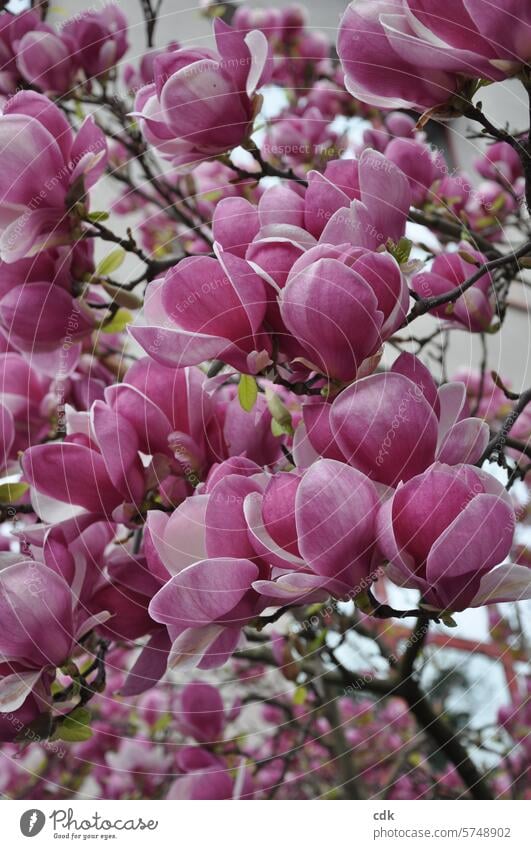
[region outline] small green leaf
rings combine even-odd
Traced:
[[[75,113],[79,120],[83,121],[85,117],[85,113],[82,105],[80,101],[75,99],[74,103],[74,107]]]
[[[451,615],[447,613],[443,613],[441,616],[442,621],[446,627],[453,628],[457,627],[457,624]]]
[[[122,264],[125,258],[125,251],[123,248],[119,247],[109,253],[98,265],[95,273],[100,276],[108,276],[118,269]]]
[[[250,375],[241,374],[238,389],[238,396],[240,404],[243,410],[250,412],[253,408],[257,400],[258,390],[257,384],[255,378]]]
[[[465,250],[459,250],[458,255],[468,264],[474,265],[478,268],[481,263],[471,254]]]
[[[0,503],[8,504],[17,502],[29,488],[29,484],[21,482],[19,483],[6,483],[0,485]]]
[[[390,238],[386,245],[387,249],[400,265],[406,263],[409,259],[412,247],[412,241],[403,236],[396,245]]]
[[[293,435],[293,430],[291,414],[283,402],[279,394],[268,387],[265,392],[269,410],[272,416],[271,430],[276,437],[283,434]]]
[[[303,686],[298,686],[295,690],[293,697],[293,704],[300,706],[304,704],[306,700],[308,694],[306,688]]]
[[[88,214],[87,218],[91,221],[100,222],[108,220],[110,216],[108,212],[104,211],[93,211]]]
[[[68,742],[80,742],[88,740],[92,737],[92,731],[90,727],[91,716],[90,711],[82,707],[78,707],[61,721],[54,734],[54,738],[61,739]]]
[[[119,333],[123,331],[128,324],[130,324],[133,319],[132,315],[127,309],[120,308],[109,322],[104,324],[100,329],[102,333],[110,334]]]

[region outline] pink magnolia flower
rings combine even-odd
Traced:
[[[197,666],[201,669],[217,668],[226,662],[240,643],[242,628],[268,605],[268,600],[252,589],[252,582],[269,573],[265,565],[251,560],[255,552],[247,538],[242,497],[258,487],[249,476],[228,474],[210,492],[189,498],[169,518],[155,511],[148,514],[148,526],[154,549],[164,568],[173,576],[154,597],[149,607],[149,613],[153,619],[166,625],[172,644],[167,667]],[[250,463],[249,475],[260,468]]]
[[[404,235],[407,216],[411,202],[411,193],[407,177],[395,164],[376,151],[367,149],[356,159],[332,160],[322,174],[318,171],[309,171],[307,189],[292,184],[270,187],[264,192],[256,206],[244,198],[223,199],[217,205],[213,219],[214,236],[224,249],[247,259],[264,279],[282,289],[293,264],[305,249],[313,247],[318,239],[326,244],[345,244],[376,250],[390,239],[397,244]]]
[[[66,55],[68,49],[51,27],[43,22],[40,12],[36,9],[29,9],[19,14],[5,12],[0,15],[0,95],[13,96],[23,79],[40,88],[42,83],[46,91],[49,84],[59,84],[57,91],[63,93],[66,89],[60,85],[60,77],[55,70],[54,65],[57,60],[65,76],[63,82],[70,80],[72,60],[67,61]],[[30,57],[29,69],[25,67],[25,46],[27,46]],[[31,78],[36,71],[36,78]]]
[[[443,253],[435,258],[429,271],[422,271],[412,278],[411,285],[421,298],[428,298],[446,293],[460,285],[473,275],[477,268],[486,262],[486,257],[473,249],[466,243],[462,243],[460,247],[475,260],[475,264],[468,262],[458,253]],[[494,315],[494,306],[491,294],[492,279],[490,273],[486,273],[462,294],[452,306],[445,304],[432,310],[432,314],[463,327],[472,332],[483,332],[489,328]]]
[[[76,600],[65,580],[55,572],[40,563],[25,559],[20,555],[2,554],[3,561],[0,573],[0,613],[3,625],[0,641],[0,709],[2,713],[19,710],[34,690],[38,696],[46,696],[46,690],[54,676],[55,668],[64,665],[68,660],[79,639],[94,627],[101,617],[90,617],[80,608],[76,607]]]
[[[515,515],[510,498],[502,484],[487,473],[467,465],[451,467],[442,463],[436,463],[425,472],[398,486],[392,497],[381,507],[378,517],[378,543],[383,555],[388,561],[387,574],[396,584],[419,589],[426,604],[438,610],[457,611],[494,602],[528,598],[531,594],[531,572],[525,567],[508,564],[498,566],[510,552],[515,526]]]
[[[503,230],[505,222],[508,216],[516,211],[523,194],[523,181],[518,179],[510,192],[499,182],[492,180],[488,180],[480,183],[478,187],[470,193],[464,212],[465,219],[473,229],[484,234],[488,238],[493,241],[503,236]]]
[[[236,256],[225,251],[217,250],[217,259],[209,257],[193,257],[185,259],[169,270],[164,278],[153,281],[148,290],[144,307],[144,323],[131,326],[130,332],[152,359],[165,365],[176,366],[198,364],[208,359],[217,358],[246,373],[257,373],[270,361],[271,343],[262,326],[267,306],[264,284],[248,263]]]
[[[402,0],[357,0],[348,6],[341,21],[337,43],[337,50],[345,75],[345,86],[352,95],[363,102],[382,108],[416,108],[420,111],[446,102],[458,87],[457,75],[446,70],[437,62],[421,64],[417,63],[414,51],[405,56],[397,51],[395,42],[388,37],[387,26],[389,17],[393,23],[403,10]]]
[[[61,95],[70,91],[74,85],[79,66],[75,54],[74,42],[64,33],[58,34],[49,26],[40,21],[34,28],[26,27],[25,33],[12,44],[16,54],[17,67],[23,79],[46,94],[51,95]]]
[[[12,347],[20,351],[28,358],[56,350],[64,344],[68,347],[68,356],[63,354],[63,366],[69,360],[73,366],[81,351],[81,340],[91,334],[96,324],[95,316],[83,299],[73,295],[74,283],[94,267],[89,243],[82,242],[73,247],[60,246],[39,252],[36,257],[20,259],[13,262],[0,262],[0,330],[6,337]],[[56,366],[52,373],[58,372]]]
[[[437,163],[429,146],[420,140],[405,138],[393,138],[385,149],[385,157],[396,164],[407,177],[410,185],[412,197],[412,204],[418,207],[422,206],[428,195],[428,190],[439,174]]]
[[[43,412],[42,408],[49,384],[48,380],[32,369],[20,355],[13,352],[0,354],[0,402],[2,409],[0,416],[0,456],[2,460],[2,469],[10,460],[13,464],[17,459],[19,451],[25,450],[29,445],[43,437],[48,433],[50,426]]]
[[[299,168],[303,174],[305,169],[321,159],[337,141],[337,133],[331,128],[328,117],[324,117],[317,106],[310,106],[299,115],[295,114],[288,110],[283,114],[273,119],[269,125],[261,149],[265,158],[287,163]]]
[[[331,405],[323,403],[307,404],[302,408],[306,431],[311,444],[319,454],[345,460],[379,483],[393,486],[422,472],[436,460],[450,464],[477,461],[486,447],[489,437],[489,428],[481,419],[468,417],[465,386],[461,383],[448,383],[438,388],[427,368],[413,355],[404,352],[396,361],[389,372],[372,375],[357,381],[340,393]]]
[[[285,286],[279,293],[280,313],[285,326],[304,349],[303,360],[309,368],[339,381],[350,381],[360,374],[365,364],[377,355],[385,340],[403,323],[409,300],[407,285],[398,264],[390,254],[352,249],[346,244],[339,246],[320,244],[302,255],[292,266]]]
[[[179,695],[176,719],[179,730],[184,734],[192,737],[199,743],[211,745],[218,743],[223,739],[223,735],[226,724],[235,719],[239,711],[239,705],[236,704],[235,708],[226,711],[224,705],[222,697],[218,688],[206,683],[196,681],[186,685]]]
[[[101,10],[85,10],[66,21],[61,32],[72,42],[72,51],[75,59],[83,69],[88,79],[104,75],[115,66],[128,49],[127,31],[128,27],[127,20],[117,4],[113,3],[106,3]]]
[[[411,192],[408,179],[397,165],[375,150],[368,149],[363,151],[358,159],[344,159],[331,161],[323,173],[312,172],[308,175],[309,183],[305,198],[305,227],[321,241],[335,244],[348,243],[375,250],[389,239],[396,243],[404,236],[407,216],[411,203]]]
[[[505,188],[513,186],[517,180],[523,176],[523,169],[521,160],[516,150],[510,145],[505,142],[496,142],[488,146],[484,154],[475,160],[474,165],[479,174],[487,180],[492,180],[500,182]]]
[[[219,18],[213,23],[218,53],[205,49],[182,49],[157,57],[154,62],[155,82],[138,91],[135,106],[146,141],[176,165],[185,165],[205,157],[218,155],[239,145],[250,132],[256,109],[255,91],[269,80],[271,73],[271,64],[267,39],[256,29],[247,34],[232,29]]]
[[[168,51],[178,50],[180,45],[176,42],[171,42],[166,49],[162,48],[152,49],[143,54],[138,65],[126,64],[123,70],[123,76],[124,82],[131,94],[135,94],[139,89],[154,82],[155,78],[155,59]]]
[[[185,774],[175,779],[168,792],[167,799],[184,800],[219,800],[252,799],[254,790],[251,777],[242,760],[235,777],[224,760],[204,748],[190,747],[181,751],[178,758],[180,767]]]
[[[3,165],[0,177],[0,200],[2,207],[0,218],[0,258],[6,262],[13,262],[24,257],[32,256],[52,246],[66,244],[73,240],[72,230],[76,222],[72,207],[78,201],[86,199],[85,193],[97,180],[105,168],[106,152],[105,137],[91,116],[85,120],[76,136],[61,111],[43,95],[23,90],[10,99],[0,117],[0,144]]]
[[[226,456],[222,430],[211,401],[203,389],[204,375],[197,369],[169,369],[145,359],[139,361],[127,372],[124,382],[106,387],[103,400],[96,400],[88,413],[69,412],[67,419],[67,435],[63,442],[32,446],[24,455],[22,465],[31,487],[31,495],[37,514],[45,521],[57,521],[70,513],[99,517],[104,516],[128,523],[142,510],[144,496],[150,491],[157,491],[164,504],[180,503],[206,474],[211,463]]]
[[[272,579],[254,581],[254,588],[280,603],[296,602],[307,603],[328,594],[352,597],[363,591],[372,582],[375,565],[375,519],[379,503],[379,498],[374,484],[361,472],[335,460],[318,460],[302,475],[284,473],[273,477],[262,492],[251,492],[245,497],[244,512],[252,544],[261,558],[275,567]]]
[[[381,107],[411,107],[421,111],[446,103],[462,86],[465,78],[497,80],[516,74],[531,56],[531,16],[527,7],[517,0],[496,6],[483,0],[452,0],[450,9],[441,16],[440,4],[432,0],[425,0],[421,3],[402,0],[358,0],[349,6],[342,20],[338,40],[338,51],[346,76],[346,86],[353,95],[368,103]]]

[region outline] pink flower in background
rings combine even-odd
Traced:
[[[63,95],[69,92],[75,84],[79,68],[74,49],[74,42],[64,33],[58,34],[50,27],[43,23],[39,23],[34,29],[28,29],[13,45],[16,55],[17,67],[23,79],[44,93],[50,95]]]
[[[127,36],[128,24],[125,16],[116,3],[105,3],[102,9],[84,11],[65,22],[62,28],[62,34],[67,36],[72,46],[72,55],[82,68],[88,79],[106,74],[123,56],[129,47]]]
[[[256,110],[255,93],[258,88],[268,82],[271,74],[271,63],[268,44],[264,34],[255,29],[247,34],[232,29],[220,19],[216,19],[214,26],[217,51],[183,48],[158,57],[154,60],[155,82],[138,91],[135,106],[145,139],[175,165],[185,165],[203,158],[225,152],[242,143],[250,131]]]
[[[231,710],[225,708],[222,696],[218,688],[206,683],[195,681],[186,685],[179,695],[176,719],[182,733],[193,738],[199,743],[212,745],[222,741],[226,724],[234,720],[239,712],[240,707],[237,703]]]
[[[499,182],[505,187],[514,185],[518,179],[523,176],[523,169],[521,160],[515,149],[510,145],[505,142],[496,142],[488,146],[484,154],[476,159],[474,165],[479,174],[487,180],[494,180]]]
[[[0,259],[10,263],[25,257],[34,255],[50,247],[69,243],[73,238],[73,204],[86,198],[86,192],[103,173],[106,163],[106,139],[91,117],[86,118],[76,136],[60,110],[46,96],[23,90],[10,99],[0,117],[0,151],[4,160],[0,178],[0,201],[2,208],[0,219]]]
[[[97,324],[95,316],[83,299],[72,296],[73,281],[93,269],[89,243],[80,243],[72,248],[58,246],[38,253],[35,257],[20,259],[14,262],[0,262],[0,330],[11,346],[19,350],[29,358],[34,354],[45,353],[57,349],[67,340],[78,353],[80,340],[89,335]]]
[[[11,461],[16,470],[15,462],[19,451],[25,450],[29,445],[46,436],[50,428],[50,423],[46,420],[43,409],[46,395],[50,381],[32,369],[20,355],[13,352],[0,354],[0,372],[2,376],[0,384],[0,453],[2,469]]]
[[[469,262],[457,253],[442,253],[435,258],[429,270],[420,272],[412,278],[411,285],[420,297],[425,299],[449,292],[463,283],[482,265],[486,262],[486,257],[473,249],[465,242],[459,247],[476,262]],[[486,272],[451,305],[447,304],[434,308],[431,312],[441,318],[446,319],[472,332],[483,332],[488,329],[494,316],[494,307],[493,296],[491,292],[492,280],[490,273]]]

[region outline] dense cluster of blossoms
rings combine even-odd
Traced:
[[[507,227],[526,232],[524,138],[500,131],[474,164],[483,183],[449,166],[443,154],[402,108],[462,110],[476,82],[527,74],[529,24],[523,21],[521,38],[493,39],[511,13],[468,0],[452,3],[454,22],[442,22],[433,3],[357,1],[345,13],[338,36],[339,66],[325,37],[310,30],[299,7],[261,13],[239,6],[230,23],[214,15],[214,47],[150,47],[138,66],[118,64],[127,51],[127,23],[115,4],[82,13],[55,30],[40,11],[0,15],[2,113],[0,117],[0,461],[0,738],[8,748],[35,740],[45,748],[47,781],[66,773],[75,793],[88,778],[78,764],[94,764],[90,778],[98,795],[239,799],[280,795],[310,798],[333,786],[338,744],[352,747],[366,795],[387,784],[390,798],[430,797],[435,783],[449,799],[478,784],[465,763],[432,768],[429,748],[398,773],[388,753],[415,745],[412,708],[420,692],[406,667],[400,701],[380,705],[371,695],[391,694],[383,678],[368,673],[363,698],[324,697],[312,682],[321,661],[325,683],[351,681],[329,638],[360,628],[378,643],[377,620],[418,616],[420,649],[431,620],[454,626],[453,615],[477,607],[530,598],[531,582],[525,541],[527,495],[511,490],[518,476],[526,489],[531,430],[529,396],[511,392],[497,375],[463,371],[450,381],[430,367],[439,335],[455,330],[484,335],[499,331],[506,313],[508,288],[528,248],[502,254]],[[246,679],[262,678],[269,662],[295,689],[289,700],[261,696],[271,733],[248,744],[227,729],[255,699]],[[323,627],[264,633],[269,653],[253,661],[252,638],[275,621],[304,619],[306,609],[321,611]],[[238,691],[227,705],[213,685],[193,676],[232,668]],[[118,235],[107,211],[94,210],[94,192],[104,180],[119,187],[110,209],[127,236]],[[522,750],[492,778],[510,796],[526,755]],[[400,331],[426,312],[434,319],[432,336],[408,339]],[[35,795],[44,789],[40,780],[25,788],[15,768],[6,777],[2,792]],[[374,597],[413,590],[417,608],[399,611]],[[524,750],[517,717],[527,709],[516,701],[500,722]],[[288,91],[287,103],[273,114],[264,106],[272,89]],[[358,123],[357,141],[335,119]],[[492,458],[508,472],[507,482],[485,463]],[[181,737],[177,751],[164,745],[174,731]],[[364,747],[364,723],[379,743]],[[326,678],[331,659],[344,678]],[[122,271],[126,253],[135,270]]]

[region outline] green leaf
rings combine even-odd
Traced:
[[[111,334],[122,332],[125,328],[133,319],[132,315],[127,309],[120,308],[109,322],[104,324],[100,329],[102,333]]]
[[[306,700],[308,694],[306,688],[303,686],[298,686],[295,690],[293,697],[293,703],[298,706],[303,705]]]
[[[29,488],[29,484],[21,482],[19,483],[6,483],[0,485],[0,503],[8,504],[17,502]]]
[[[100,222],[108,220],[110,216],[108,212],[104,211],[93,211],[88,214],[87,218],[91,221]]]
[[[283,402],[279,394],[268,387],[265,392],[269,410],[272,416],[271,428],[274,435],[279,436],[283,434],[293,435],[293,431],[291,414]]]
[[[91,715],[90,711],[82,707],[77,708],[60,723],[55,732],[54,737],[69,742],[80,742],[88,740],[92,737],[92,731],[90,727]]]
[[[258,390],[257,384],[255,378],[249,375],[241,374],[238,389],[238,396],[240,404],[243,410],[250,412],[253,408],[257,400]]]
[[[457,627],[457,624],[453,618],[449,613],[443,613],[441,616],[442,622],[443,620],[444,625],[450,628],[454,628]]]
[[[478,268],[481,264],[476,257],[475,257],[466,250],[459,250],[458,255],[468,264],[470,264]]]
[[[97,266],[96,273],[99,276],[108,276],[118,269],[122,264],[125,258],[125,249],[118,247],[107,255]]]
[[[386,247],[399,264],[405,264],[409,259],[412,246],[412,241],[403,236],[396,245],[389,239]]]

